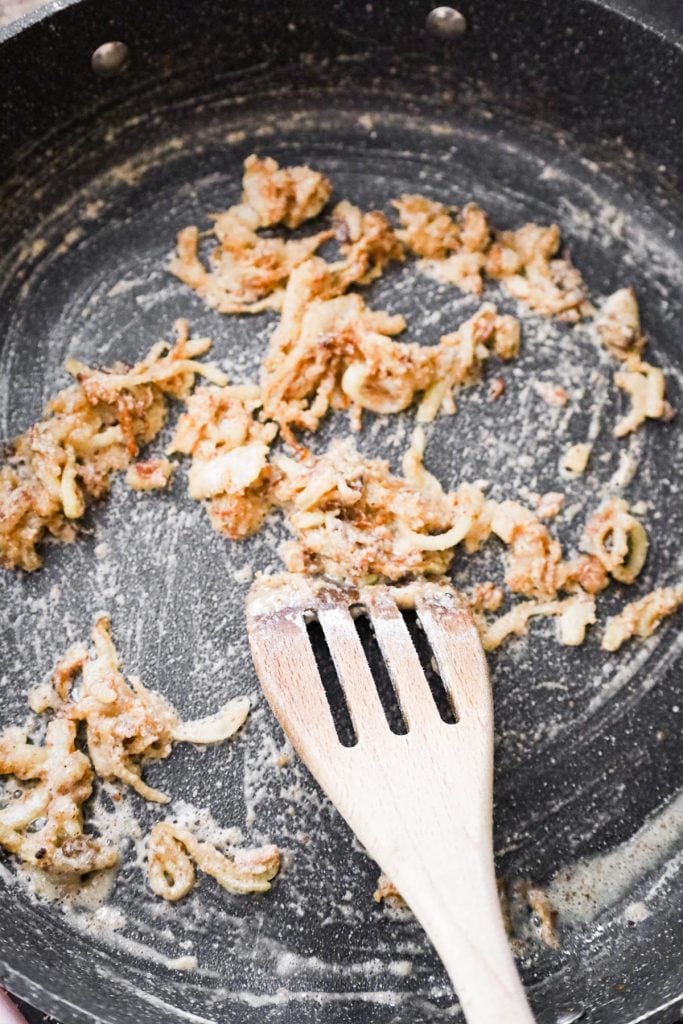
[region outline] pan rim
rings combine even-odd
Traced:
[[[673,24],[667,24],[665,20],[652,15],[650,11],[640,11],[626,5],[629,0],[584,0],[616,18],[623,19],[638,26],[679,50],[683,52],[683,23],[680,28]],[[86,4],[89,0],[48,0],[48,2],[0,27],[0,45],[18,36],[23,32],[76,5]]]
[[[77,4],[85,2],[83,0],[48,0],[48,2],[28,12],[0,27],[0,44],[20,35],[24,31],[41,22]]]
[[[683,50],[683,19],[681,19],[681,25],[667,24],[665,20],[655,15],[650,11],[640,10],[630,6],[631,0],[589,0],[603,9],[640,26],[652,32],[660,38],[672,44],[678,49]]]

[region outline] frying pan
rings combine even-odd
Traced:
[[[237,381],[255,378],[274,317],[219,317],[170,276],[165,267],[177,229],[237,200],[242,159],[252,151],[320,168],[332,177],[337,193],[367,208],[414,190],[457,204],[473,197],[503,226],[556,220],[595,297],[631,282],[637,288],[654,361],[667,369],[670,401],[680,405],[680,317],[683,306],[680,100],[683,65],[680,25],[625,5],[587,0],[465,0],[459,18],[434,19],[423,0],[357,3],[82,0],[57,3],[5,31],[0,50],[0,286],[1,434],[8,438],[36,419],[46,398],[67,381],[61,365],[68,354],[101,365],[138,358],[183,315],[214,340],[213,358]],[[253,843],[272,839],[285,851],[285,867],[271,894],[258,898],[231,897],[205,877],[182,905],[160,904],[145,887],[138,839],[163,812],[128,794],[120,836],[125,859],[103,910],[92,892],[83,903],[38,898],[7,857],[0,864],[0,979],[10,990],[68,1024],[206,1021],[253,1024],[423,1024],[460,1019],[442,969],[415,920],[372,902],[377,871],[294,758],[283,764],[284,739],[259,698],[245,638],[243,600],[252,570],[277,567],[280,525],[241,545],[213,534],[202,508],[188,499],[182,471],[168,493],[140,497],[117,482],[109,499],[91,510],[76,544],[48,548],[42,571],[3,577],[1,723],[24,721],[26,692],[73,640],[86,638],[96,612],[108,611],[126,668],[166,694],[186,716],[207,712],[231,695],[249,693],[255,710],[237,741],[205,752],[184,748],[146,770],[152,784],[169,790],[185,817],[201,819],[200,807]],[[609,657],[600,652],[598,631],[577,651],[557,647],[545,622],[491,658],[497,713],[496,868],[510,886],[522,879],[547,887],[560,907],[560,950],[525,940],[520,966],[540,1023],[581,1020],[595,1024],[678,1021],[683,998],[680,793],[683,780],[678,626],[670,619],[652,639]],[[595,452],[586,477],[561,483],[570,510],[556,529],[568,547],[602,494],[619,493],[638,506],[654,541],[643,577],[632,589],[616,586],[600,601],[601,616],[678,575],[683,516],[677,481],[681,431],[655,422],[619,447],[610,435],[622,402],[610,383],[613,366],[582,329],[525,319],[523,354],[506,376],[506,396],[492,405],[483,385],[464,392],[457,415],[434,424],[426,460],[447,486],[485,477],[498,499],[558,488],[557,458],[570,443],[591,437]],[[390,271],[368,291],[370,305],[406,314],[411,338],[431,342],[471,312],[472,300],[402,268]],[[367,420],[358,446],[398,464],[411,426],[409,417]],[[474,560],[455,560],[455,584],[500,575],[501,552],[492,546]],[[532,380],[563,383],[573,395],[567,410],[548,409],[536,396]],[[349,427],[339,415],[310,442],[316,450]],[[99,822],[113,806],[99,795]]]

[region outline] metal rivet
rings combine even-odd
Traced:
[[[93,53],[91,59],[92,70],[99,76],[104,78],[117,76],[122,74],[127,70],[130,60],[130,49],[125,43],[118,41],[112,41],[101,44]]]
[[[556,1024],[574,1024],[584,1018],[585,1014],[585,1010],[578,1008],[580,1009],[564,1012],[557,1020]]]
[[[461,12],[451,7],[441,6],[432,10],[428,15],[426,21],[427,30],[435,37],[443,41],[457,40],[463,37],[467,29],[467,21]]]

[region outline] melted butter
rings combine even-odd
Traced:
[[[655,816],[648,819],[630,839],[608,851],[579,861],[558,871],[547,888],[547,894],[564,922],[579,924],[592,922],[600,913],[617,903],[632,892],[641,880],[656,871],[683,842],[683,790]],[[648,913],[645,903],[630,903],[631,919],[641,922]]]

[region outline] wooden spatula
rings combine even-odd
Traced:
[[[386,587],[343,588],[329,582],[285,575],[258,580],[247,600],[247,624],[253,659],[266,697],[293,746],[373,858],[387,874],[424,927],[448,971],[469,1024],[528,1024],[533,1020],[506,937],[497,894],[492,851],[492,799],[493,723],[492,698],[485,657],[474,624],[451,588],[429,583],[401,589]],[[320,622],[358,739],[354,746],[341,745],[306,627],[313,618]],[[353,618],[361,610],[369,617],[408,729],[402,736],[391,731]],[[447,724],[439,713],[399,605],[412,604],[428,640],[457,721]]]

